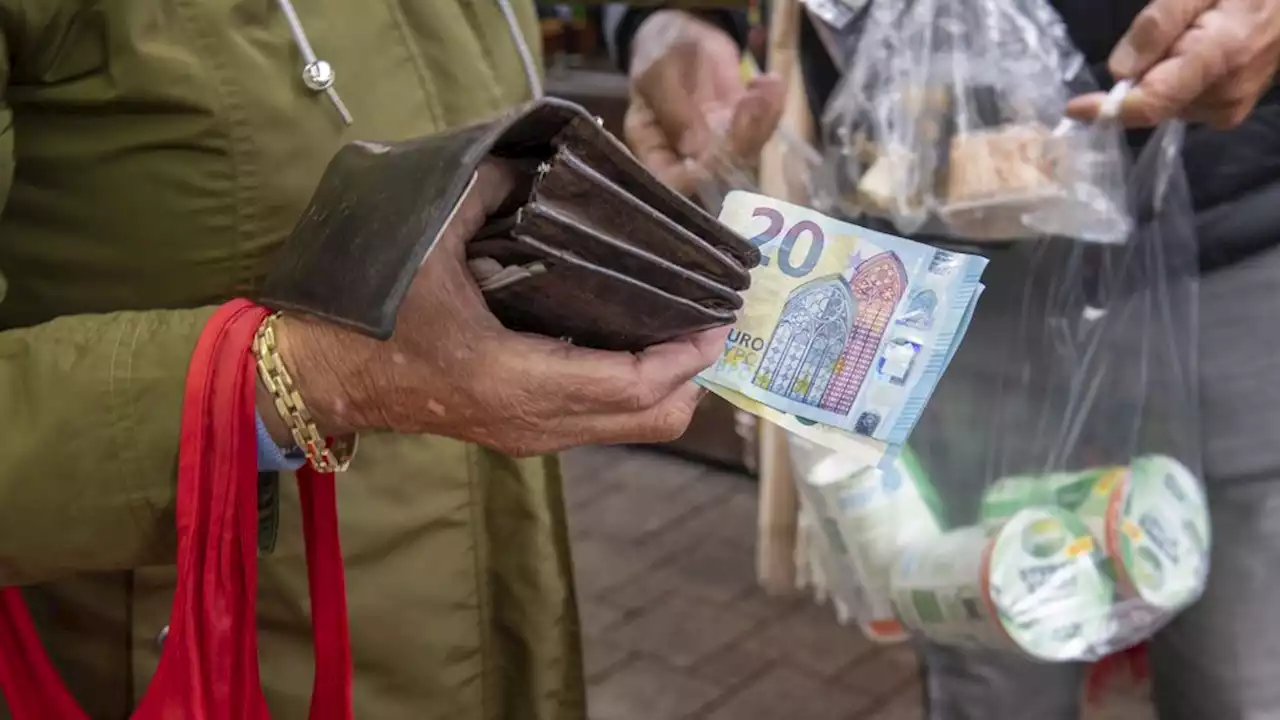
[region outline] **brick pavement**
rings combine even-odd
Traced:
[[[592,720],[775,720],[794,717],[809,720],[913,720],[920,717],[913,659],[899,649],[877,649],[853,629],[838,628],[827,609],[796,599],[767,599],[755,587],[752,545],[755,533],[755,485],[737,475],[655,453],[615,448],[587,448],[570,453],[566,459],[570,513],[584,629]]]
[[[754,574],[755,484],[738,475],[661,454],[621,448],[584,448],[566,455],[567,491],[581,606],[592,720],[920,720],[922,715],[915,660],[906,648],[874,646],[854,628],[839,628],[828,609],[801,599],[769,599],[756,589]],[[1128,704],[1108,707],[1107,720],[1134,720],[1150,716]]]

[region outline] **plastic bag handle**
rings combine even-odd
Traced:
[[[167,641],[156,673],[133,717],[138,720],[265,720],[269,717],[260,682],[255,618],[257,581],[256,438],[254,424],[255,375],[249,351],[254,334],[268,311],[242,299],[218,308],[200,337],[188,372],[182,420],[177,499],[178,579]],[[348,720],[352,719],[350,645],[333,476],[308,471],[299,473],[316,654],[311,720]],[[18,587],[0,590],[0,687],[14,720],[88,720],[57,674],[42,645]]]
[[[1098,121],[1103,122],[1113,121],[1119,116],[1124,100],[1133,89],[1134,81],[1126,79],[1118,81],[1106,95],[1099,109]]]

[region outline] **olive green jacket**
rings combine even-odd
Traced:
[[[499,0],[292,0],[307,41],[336,71],[336,89],[354,121],[348,127],[331,98],[303,83],[304,57],[278,0],[0,0],[0,267],[7,281],[0,322],[0,585],[24,584],[48,646],[78,698],[93,718],[124,718],[150,681],[172,596],[175,477],[180,408],[187,362],[212,305],[253,291],[308,199],[327,161],[345,140],[406,138],[488,118],[530,96],[529,81]],[[557,467],[553,459],[518,461],[444,438],[367,437],[353,469],[339,480],[342,535],[348,570],[357,716],[382,720],[579,720],[585,716],[576,621]],[[296,488],[288,477],[279,486],[275,549],[261,561],[259,624],[263,678],[275,718],[304,718],[312,680],[307,593]],[[511,0],[524,37],[538,51],[532,2]]]

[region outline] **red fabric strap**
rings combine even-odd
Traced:
[[[1086,699],[1089,704],[1097,705],[1103,702],[1107,691],[1116,685],[1127,680],[1133,683],[1142,683],[1148,679],[1149,672],[1147,644],[1143,643],[1106,657],[1091,666],[1088,673],[1086,685]]]
[[[254,413],[256,376],[250,349],[255,332],[268,311],[241,299],[218,308],[200,337],[188,373],[182,419],[177,498],[178,580],[168,634],[157,672],[133,717],[142,720],[267,720],[268,713],[260,682],[255,621],[257,582],[257,463]],[[344,577],[338,531],[334,477],[309,471],[299,472],[316,654],[311,720],[348,720],[352,719],[351,664]],[[87,720],[48,659],[18,588],[0,589],[0,686],[14,720]]]

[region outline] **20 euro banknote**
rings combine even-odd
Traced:
[[[869,468],[881,465],[886,459],[892,463],[902,445],[891,446],[886,442],[843,430],[833,426],[802,419],[775,409],[766,404],[699,376],[695,382],[735,406],[806,440],[839,453],[851,462],[856,462]],[[943,363],[942,372],[946,369],[959,346],[959,340],[967,330],[978,301],[984,288],[979,286],[963,316],[956,333],[956,337]]]
[[[982,286],[979,279],[987,263],[985,258],[944,250],[846,223],[802,207],[757,194],[738,191],[727,195],[719,220],[749,239],[762,251],[762,265],[752,271],[752,283],[720,360],[699,377],[710,386],[719,386],[788,415],[894,445],[904,444],[957,346]]]

